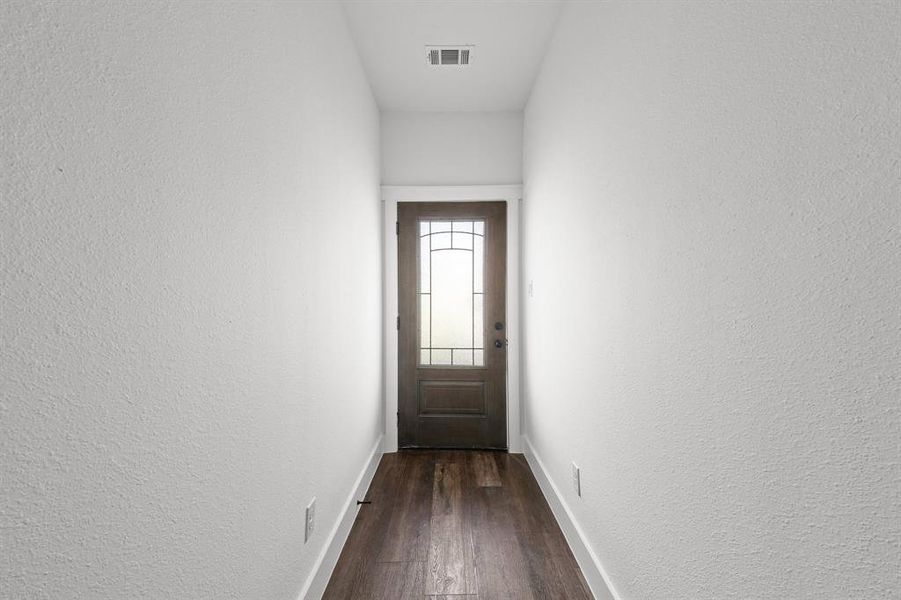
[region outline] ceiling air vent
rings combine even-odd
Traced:
[[[426,46],[428,64],[432,66],[456,66],[461,67],[470,65],[472,46]]]

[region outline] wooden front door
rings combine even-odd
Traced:
[[[402,203],[398,204],[399,361],[398,438],[400,447],[506,449],[506,204],[502,202],[455,202],[451,203]]]

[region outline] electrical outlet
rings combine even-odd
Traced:
[[[532,298],[533,296],[534,298],[534,291],[533,282],[534,281],[530,280],[528,286],[528,297]]]
[[[305,530],[304,543],[308,542],[312,536],[315,525],[315,506],[316,500],[314,497],[306,507]]]
[[[580,470],[575,462],[571,463],[572,473],[572,485],[575,492],[577,496],[581,497],[581,491]]]

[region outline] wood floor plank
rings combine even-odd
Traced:
[[[474,594],[478,592],[475,576],[471,529],[463,514],[463,466],[457,461],[452,462],[438,461],[435,466],[432,503],[432,512],[430,522],[430,539],[426,585],[426,593],[431,595],[446,594]]]
[[[481,600],[505,600],[513,597],[519,600],[537,600],[533,594],[528,568],[511,518],[511,500],[508,489],[501,487],[479,487],[472,488],[468,497],[472,522],[472,530],[479,595]]]
[[[495,459],[495,453],[475,451],[469,454],[470,463],[475,479],[475,484],[480,487],[500,487],[502,484]]]
[[[406,561],[402,562],[390,562],[376,563],[368,570],[355,598],[364,598],[368,600],[421,600],[425,598],[425,583],[426,563],[422,561]]]
[[[435,471],[435,454],[427,451],[416,451],[406,455],[404,459],[405,467],[402,474],[402,485],[392,500],[394,507],[383,544],[377,560],[383,562],[420,561],[424,562],[428,559],[434,471]]]

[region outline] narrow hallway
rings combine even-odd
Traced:
[[[560,529],[523,455],[481,451],[422,451],[414,450],[384,455],[366,498],[371,504],[362,505],[324,596],[324,600],[363,599],[404,600],[443,598],[477,600],[512,598],[520,600],[568,599],[576,600],[593,598]]]
[[[901,600],[901,0],[2,0],[0,15],[0,600]]]

